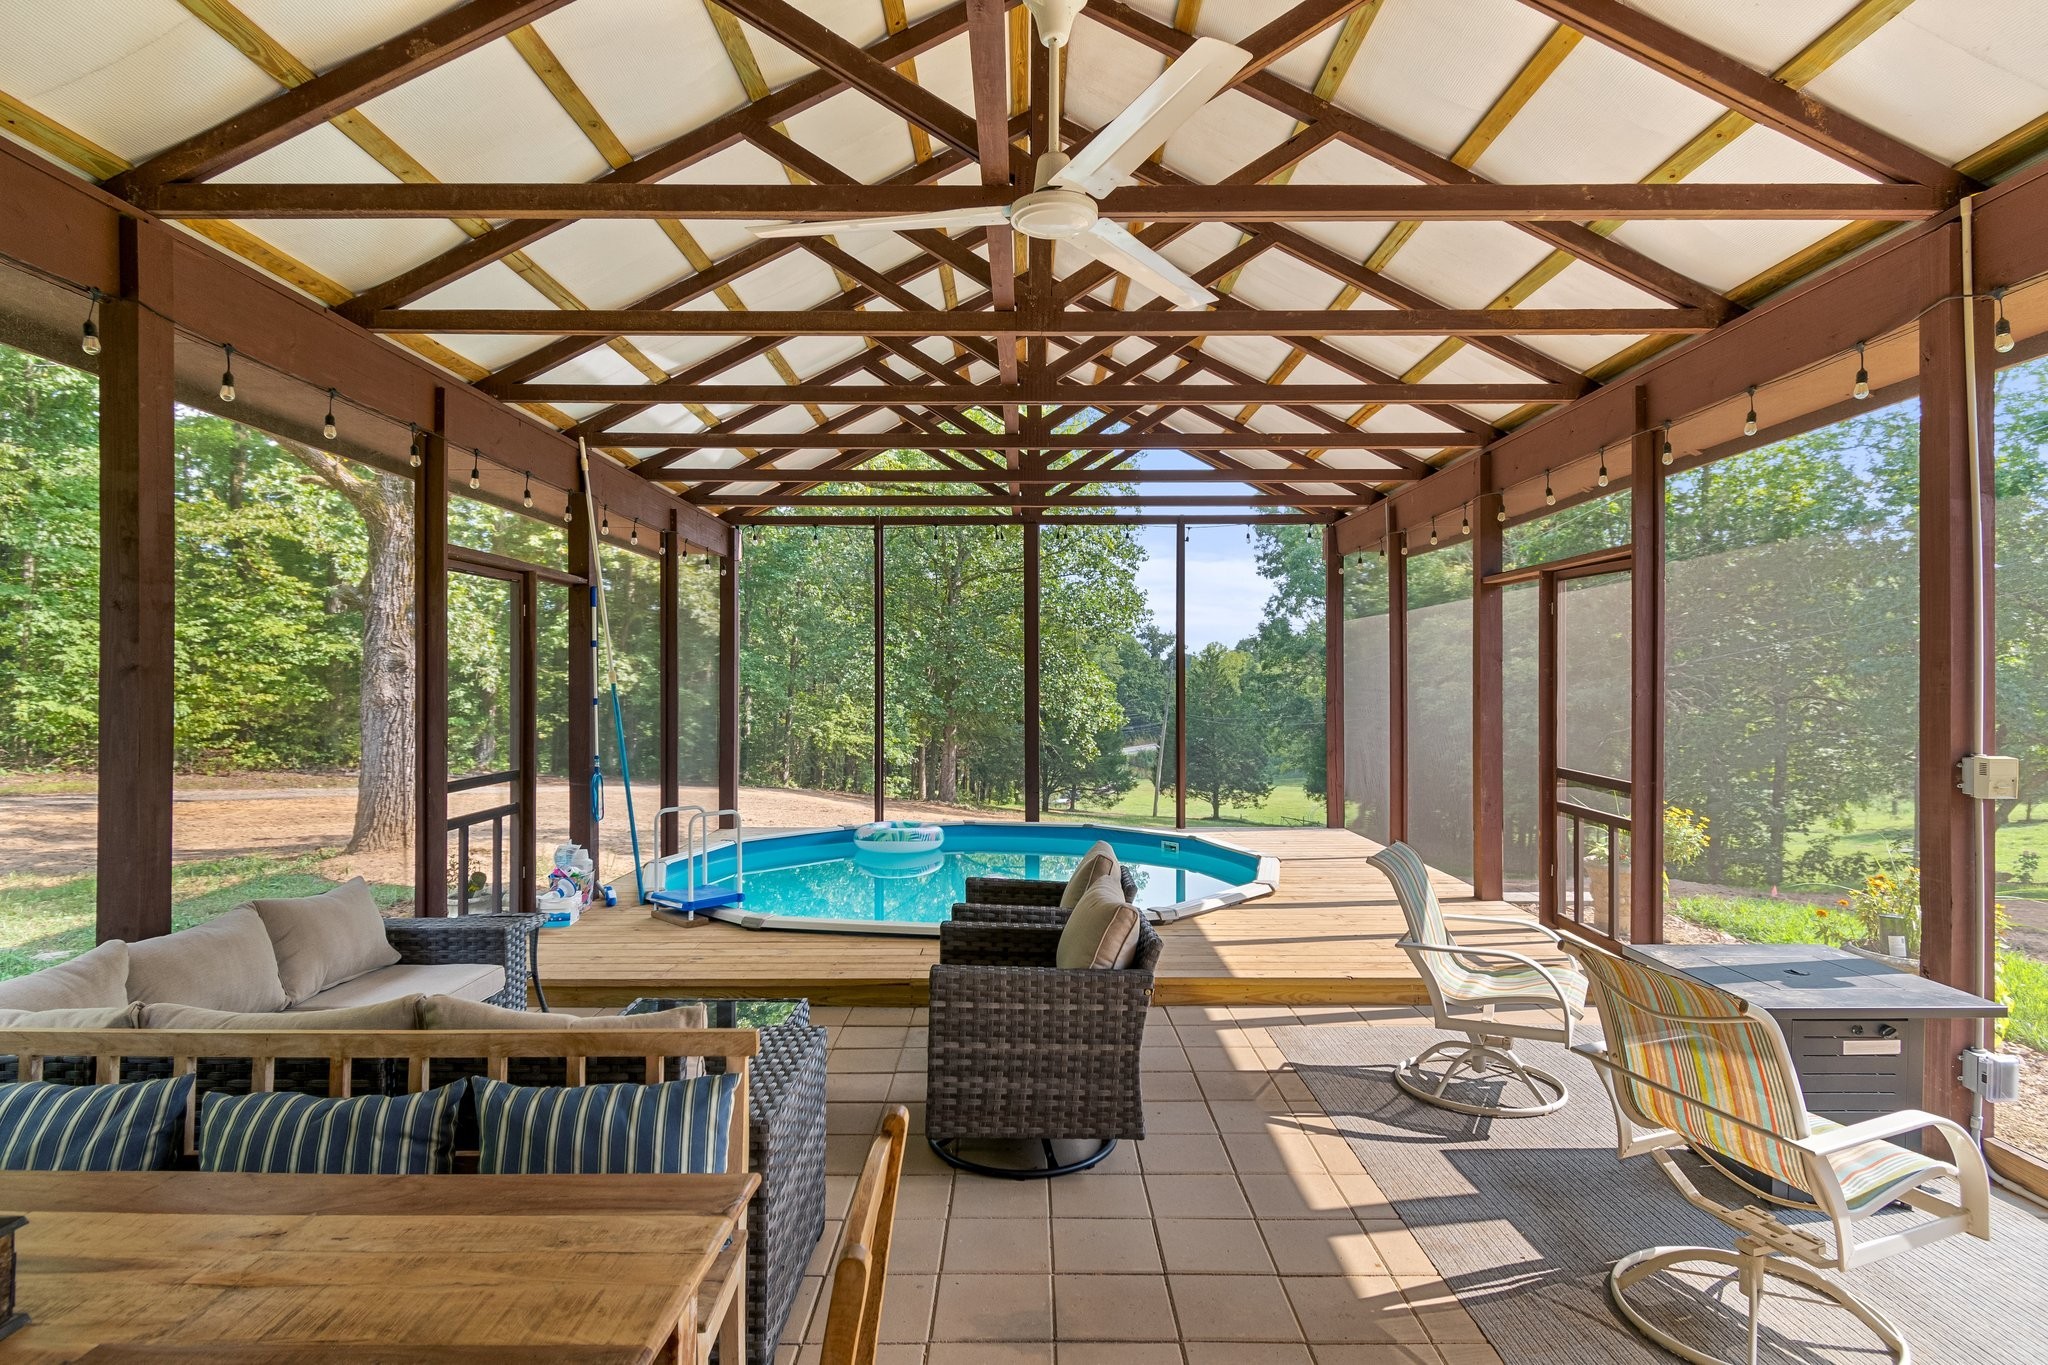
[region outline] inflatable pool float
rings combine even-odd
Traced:
[[[909,820],[886,820],[862,825],[855,830],[853,838],[856,853],[876,859],[905,859],[926,860],[940,849],[944,841],[943,827],[926,822]]]

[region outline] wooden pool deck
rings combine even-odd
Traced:
[[[1418,1003],[1426,996],[1398,942],[1402,918],[1388,881],[1365,861],[1377,846],[1350,831],[1322,829],[1239,829],[1220,832],[1233,842],[1280,859],[1280,885],[1274,896],[1159,927],[1165,947],[1157,979],[1157,1000],[1171,1003],[1318,1004]],[[803,996],[823,1005],[924,1004],[929,969],[939,956],[937,939],[745,929],[721,923],[686,930],[663,923],[637,908],[591,909],[576,927],[542,934],[539,967],[551,1006],[621,1005],[640,995]],[[1473,903],[1467,883],[1436,873],[1439,895],[1491,912],[1507,908],[1496,903]]]

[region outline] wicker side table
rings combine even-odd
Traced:
[[[825,1183],[827,1032],[811,1025],[807,1000],[730,1000],[662,997],[636,1000],[621,1012],[629,1016],[698,1003],[707,1006],[710,1028],[758,1028],[762,1042],[751,1067],[749,1140],[753,1167],[763,1181],[749,1207],[747,1287],[747,1365],[772,1365],[806,1268],[823,1233],[826,1212]]]

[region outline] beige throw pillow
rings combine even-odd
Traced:
[[[229,1012],[177,1004],[153,1004],[142,1007],[140,1028],[153,1029],[267,1031],[412,1031],[418,1027],[418,1008],[423,996],[411,995],[374,1004],[323,1011],[291,1012],[282,1014]]]
[[[132,1003],[119,1007],[102,1007],[31,1010],[0,1009],[0,1029],[66,1029],[70,1030],[129,1029],[140,1027],[141,1006]]]
[[[1118,969],[1128,967],[1136,956],[1142,913],[1123,901],[1122,889],[1113,871],[1089,887],[1070,913],[1058,943],[1055,962],[1060,969]]]
[[[321,991],[401,960],[401,953],[387,941],[383,919],[364,880],[358,876],[318,896],[284,899],[258,899],[249,905],[260,918],[274,948],[281,985],[291,1004],[298,1004]]]
[[[664,1011],[634,1016],[585,1016],[517,1010],[446,995],[429,995],[420,999],[420,1026],[428,1030],[564,1029],[703,1029],[708,1027],[708,1010],[702,1005],[683,1006]]]
[[[1097,841],[1083,856],[1062,892],[1060,908],[1071,909],[1077,905],[1085,893],[1106,873],[1114,887],[1117,883],[1121,865],[1108,841]]]
[[[127,998],[145,1003],[175,1003],[236,1012],[280,1012],[290,1003],[279,978],[277,957],[260,917],[248,906],[240,906],[212,920],[165,936],[128,944]]]
[[[0,983],[0,1009],[39,1011],[70,1009],[119,1008],[128,1004],[129,944],[113,939],[69,960],[26,976]]]

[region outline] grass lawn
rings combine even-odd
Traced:
[[[1896,814],[1888,800],[1854,807],[1848,816],[1853,832],[1833,835],[1833,850],[1839,855],[1859,853],[1881,859],[1889,846],[1910,846],[1914,837],[1915,808],[1911,802],[1900,802]],[[2010,820],[1998,832],[1996,842],[1996,868],[2016,879],[2018,860],[2027,853],[2037,854],[2043,867],[2035,882],[2000,881],[1998,893],[2048,900],[2048,805],[2043,805],[2037,818],[2031,821]],[[1788,836],[1788,857],[1796,858],[1814,838],[1814,831]]]
[[[88,876],[42,885],[18,876],[0,876],[0,894],[6,901],[0,912],[0,979],[19,976],[69,958],[93,946],[98,878]],[[178,864],[173,868],[173,928],[182,929],[214,917],[250,899],[295,897],[317,894],[336,884],[312,870],[325,855],[291,858],[257,855]],[[374,885],[371,890],[380,907],[410,900],[410,888]]]
[[[1225,801],[1220,819],[1212,818],[1208,801],[1190,792],[1188,802],[1189,825],[1235,825],[1322,826],[1325,821],[1325,805],[1322,797],[1311,797],[1299,783],[1276,785],[1263,802],[1252,806]],[[1046,811],[1047,818],[1095,818],[1123,824],[1172,826],[1174,802],[1171,792],[1160,794],[1158,817],[1153,817],[1153,785],[1145,781],[1109,806],[1090,805],[1085,799],[1080,809],[1070,812],[1063,805]]]

